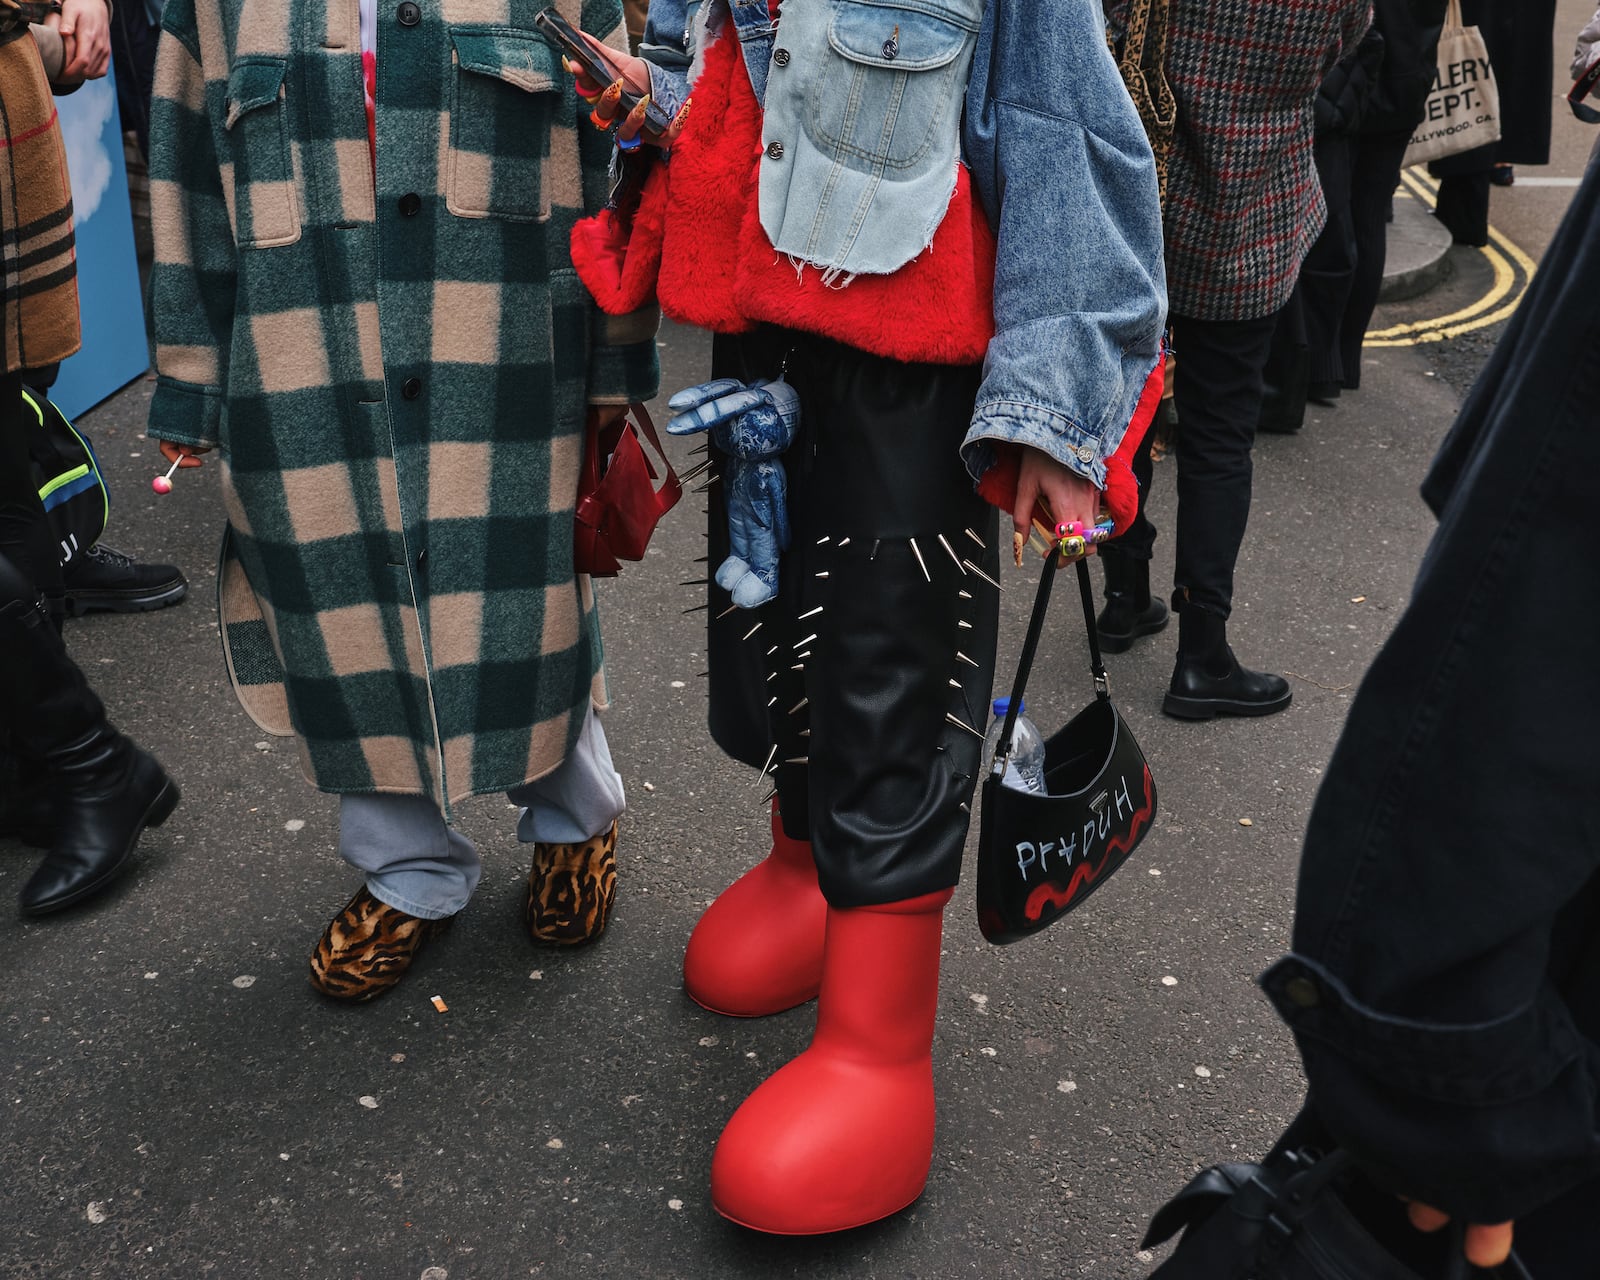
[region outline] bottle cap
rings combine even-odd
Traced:
[[[1010,697],[1001,697],[993,700],[992,707],[992,713],[997,717],[1004,717],[1009,712]],[[1025,698],[1019,700],[1018,715],[1024,715],[1026,711],[1026,705]]]

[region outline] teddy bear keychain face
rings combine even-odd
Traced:
[[[676,415],[666,424],[668,433],[682,436],[709,430],[718,449],[727,456],[723,473],[731,553],[715,572],[715,581],[731,594],[735,606],[755,608],[776,596],[779,556],[789,547],[790,531],[786,502],[786,475],[780,458],[795,438],[801,420],[798,392],[780,377],[774,381],[747,384],[734,379],[717,380],[680,391],[667,402]]]

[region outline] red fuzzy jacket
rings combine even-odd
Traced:
[[[908,362],[971,364],[981,362],[994,332],[993,303],[996,239],[962,165],[948,211],[925,252],[890,276],[857,275],[846,287],[825,286],[815,266],[792,262],[773,248],[760,223],[756,186],[763,120],[736,40],[729,35],[712,42],[692,88],[693,110],[667,164],[655,165],[628,234],[624,239],[609,212],[577,225],[572,240],[573,263],[603,311],[626,314],[648,303],[653,292],[670,318],[720,333],[740,333],[765,322],[827,337],[880,356]],[[1128,463],[1159,401],[1163,372],[1158,364],[1120,448],[1107,462],[1107,510],[1121,530],[1129,526],[1137,506],[1137,490]],[[998,447],[999,464],[984,475],[979,492],[1009,512],[1017,474],[1017,450]]]

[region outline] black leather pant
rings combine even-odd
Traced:
[[[966,561],[998,579],[997,513],[976,495],[957,451],[971,419],[980,368],[901,363],[808,335],[768,326],[751,334],[716,339],[713,375],[751,380],[785,374],[802,399],[801,431],[785,457],[792,542],[780,565],[779,596],[759,609],[728,611],[731,601],[714,582],[709,586],[710,728],[720,748],[754,768],[773,768],[784,829],[793,838],[811,840],[824,896],[836,907],[855,907],[896,901],[952,887],[957,881],[989,709],[998,621],[997,588],[957,562]],[[729,550],[721,485],[709,490],[709,567],[713,572]]]

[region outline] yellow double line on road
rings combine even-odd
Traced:
[[[1381,330],[1369,330],[1363,346],[1377,348],[1410,346],[1443,341],[1499,323],[1512,315],[1536,272],[1536,265],[1528,255],[1492,225],[1489,229],[1490,244],[1479,249],[1492,268],[1493,280],[1487,292],[1467,307],[1441,317],[1397,325]],[[1427,177],[1421,167],[1402,172],[1402,184],[1413,197],[1433,206],[1439,183]]]

